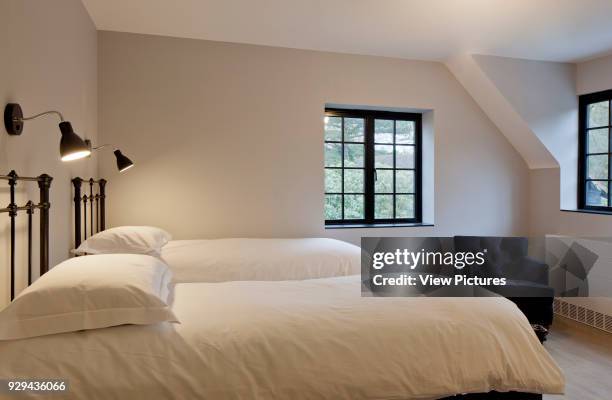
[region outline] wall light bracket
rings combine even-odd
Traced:
[[[21,135],[25,121],[32,120],[44,116],[53,114],[60,119],[59,128],[61,133],[60,148],[60,157],[62,161],[73,161],[90,155],[91,150],[82,138],[75,133],[70,122],[64,120],[63,116],[59,111],[51,110],[39,113],[28,117],[24,117],[22,109],[20,105],[16,103],[10,103],[6,105],[4,112],[4,122],[6,130],[9,135]]]
[[[15,103],[10,103],[6,105],[4,112],[4,121],[5,127],[9,135],[21,135],[23,128],[23,113],[21,108],[19,104]]]

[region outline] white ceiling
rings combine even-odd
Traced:
[[[612,0],[82,0],[99,30],[107,30],[296,48],[441,61],[461,52],[554,61],[576,61],[609,53],[612,49]]]

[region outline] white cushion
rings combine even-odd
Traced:
[[[146,254],[159,257],[162,247],[172,239],[170,234],[162,229],[148,226],[122,226],[105,230],[92,236],[82,243],[74,252],[76,254],[113,254],[117,253],[132,254]]]
[[[58,265],[42,276],[23,292],[0,313],[0,340],[16,339],[89,329],[93,329],[128,324],[150,324],[167,321],[178,322],[168,304],[169,286],[171,279],[171,273],[166,265],[158,259],[147,255],[116,254],[87,256],[72,258]]]

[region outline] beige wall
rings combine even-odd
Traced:
[[[100,159],[101,174],[109,178],[109,217],[111,225],[150,224],[166,228],[177,238],[248,236],[260,237],[333,236],[357,243],[362,235],[387,235],[518,234],[526,232],[528,169],[521,158],[442,64],[392,59],[109,32],[99,32],[99,124],[101,141],[113,143],[136,161],[136,167],[119,176],[109,158]],[[323,230],[323,110],[326,103],[433,109],[433,128],[435,139],[435,228],[416,228]]]
[[[612,216],[560,210],[558,194],[559,188],[559,169],[541,169],[531,171],[530,178],[530,199],[529,203],[530,227],[530,235],[538,235],[553,234],[584,237],[612,237]]]
[[[577,101],[575,90],[576,70],[575,64],[526,60],[479,55],[475,57],[478,64],[500,92],[508,101],[516,112],[527,124],[537,139],[545,146],[556,161],[556,166],[560,166],[560,204],[565,208],[576,208],[577,188],[577,148],[578,144],[577,129],[578,122]]]
[[[20,102],[26,114],[33,114],[53,108],[61,111],[82,136],[95,139],[97,128],[97,92],[96,33],[93,23],[79,0],[1,0],[0,6],[0,97],[2,110],[7,102]],[[52,235],[50,253],[52,265],[66,258],[72,243],[70,178],[78,175],[87,176],[96,172],[96,159],[76,161],[70,164],[59,162],[59,147],[60,133],[57,125],[59,121],[52,117],[27,122],[22,136],[10,136],[0,127],[0,174],[6,174],[13,168],[19,175],[32,176],[47,173],[54,178],[51,193],[51,227]],[[8,301],[9,285],[8,253],[9,247],[8,216],[2,213],[0,220],[0,307]],[[30,196],[37,200],[38,189],[35,183],[19,185],[18,200],[22,203]],[[18,265],[21,288],[26,276],[24,248],[20,247]],[[8,205],[7,184],[0,182],[0,205]],[[18,230],[21,236],[25,235],[23,214],[19,219]],[[39,265],[35,262],[36,271]]]
[[[577,69],[576,90],[579,95],[612,89],[612,54],[611,56],[603,57],[583,62],[577,65]]]
[[[559,191],[559,171],[554,169],[547,169],[536,171],[532,171],[530,181],[530,209],[531,231],[532,235],[545,234],[556,234],[572,236],[603,237],[612,237],[612,216],[605,215],[560,211],[559,208],[567,208],[559,205],[556,195]],[[605,90],[612,89],[612,56],[577,63],[576,71],[575,90],[578,95]],[[567,148],[577,155],[578,151],[575,144]],[[578,127],[576,122],[574,130],[576,138],[578,137]],[[575,168],[573,173],[577,175]]]

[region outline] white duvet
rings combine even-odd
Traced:
[[[331,399],[335,400],[386,399],[431,399],[458,393],[514,390],[543,393],[562,393],[564,386],[563,374],[537,339],[526,319],[513,303],[502,298],[361,298],[359,276],[298,281],[262,282],[188,283],[176,285],[173,309],[181,324],[166,323],[146,326],[124,326],[0,343],[0,378],[32,377],[69,379],[70,393],[62,398],[87,399]]]
[[[360,263],[361,251],[359,247],[342,241],[325,238],[269,239],[238,238],[236,239],[190,240],[172,241],[162,248],[161,257],[171,268],[176,282],[214,282],[256,280],[266,281],[277,280],[296,280],[360,274]]]

